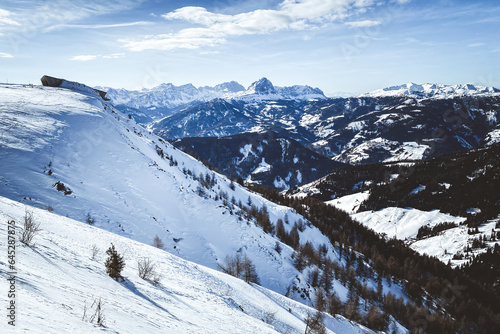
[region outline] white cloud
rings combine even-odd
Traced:
[[[106,55],[102,56],[102,58],[109,59],[113,59],[120,58],[125,56],[125,53],[116,53],[114,54]]]
[[[0,52],[0,58],[12,58],[14,57],[10,54],[2,52]]]
[[[483,43],[471,43],[473,44],[468,44],[467,47],[473,48],[483,46],[487,44]]]
[[[119,12],[137,7],[143,0],[110,0],[105,2],[98,0],[55,0],[40,2],[42,1],[23,2],[15,12],[10,12],[0,9],[0,25],[3,23],[8,23],[19,26],[23,34],[28,34],[33,37],[37,31],[45,32],[53,30],[70,23],[81,21],[87,18]],[[15,21],[9,17],[15,17]],[[104,27],[108,25],[100,25]]]
[[[46,32],[50,31],[64,29],[68,28],[87,29],[103,29],[116,28],[134,26],[150,25],[153,22],[143,21],[139,21],[135,22],[131,22],[114,24],[102,24],[88,25],[66,24],[60,24],[49,27],[45,29]]]
[[[115,54],[103,55],[81,55],[72,57],[70,60],[77,61],[89,61],[94,60],[99,58],[106,59],[112,59],[121,58],[125,56],[125,53],[113,53]]]
[[[172,12],[162,15],[165,20],[180,20],[200,26],[195,28],[187,28],[174,33],[152,36],[147,36],[142,40],[121,40],[126,48],[133,51],[142,51],[147,49],[168,50],[179,48],[185,48],[189,49],[217,45],[226,42],[226,37],[235,36],[265,34],[283,30],[304,30],[337,20],[344,19],[349,16],[350,11],[356,11],[373,6],[376,0],[284,0],[276,9],[260,9],[233,15],[223,14],[210,12],[203,7],[183,7]],[[370,21],[372,26],[379,21]]]
[[[95,55],[78,55],[80,56],[75,56],[70,59],[70,60],[79,61],[88,61],[96,59],[99,56]]]
[[[413,37],[407,37],[406,36],[405,41],[395,44],[399,46],[406,45],[419,43],[421,42],[417,39]]]
[[[20,23],[10,18],[10,17],[12,14],[12,13],[6,10],[0,8],[0,25],[7,25],[20,26]]]
[[[381,22],[380,21],[368,20],[362,20],[364,21],[359,21],[345,22],[345,24],[349,26],[351,28],[359,28],[376,26],[381,24]]]

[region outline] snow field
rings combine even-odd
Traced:
[[[248,284],[243,281],[222,273],[184,260],[167,252],[40,209],[34,208],[0,197],[0,233],[6,236],[7,220],[16,220],[18,232],[26,210],[33,213],[35,220],[41,224],[42,231],[35,236],[33,248],[17,243],[16,251],[17,273],[17,332],[42,333],[96,333],[100,332],[121,333],[275,333],[298,333],[303,331],[305,326],[302,320],[311,309],[299,303],[259,286]],[[115,281],[106,274],[104,264],[106,257],[105,251],[112,243],[125,259],[126,265],[122,274],[126,279],[124,283]],[[149,257],[155,264],[157,272],[163,277],[157,286],[138,277],[136,260]],[[361,333],[367,330],[339,316],[335,318],[327,316],[326,324],[337,333]],[[104,328],[88,322],[95,309],[91,305],[97,297],[103,300]],[[1,325],[3,333],[15,332],[3,321]],[[2,271],[2,291],[6,290],[6,272]],[[92,259],[92,248],[94,244],[99,250],[98,256]],[[6,250],[6,238],[0,238],[0,248]],[[263,318],[269,319],[270,324],[264,323]],[[6,265],[2,260],[2,268]]]

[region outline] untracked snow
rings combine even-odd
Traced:
[[[391,238],[397,238],[402,240],[416,237],[418,230],[421,226],[428,225],[431,227],[439,223],[446,222],[450,222],[459,223],[465,220],[465,218],[452,216],[435,210],[429,212],[411,208],[400,208],[390,207],[377,211],[367,211],[354,214],[352,217],[378,233],[382,233]]]
[[[29,248],[17,241],[16,254],[16,328],[10,327],[5,320],[0,323],[0,332],[5,333],[135,333],[301,333],[306,328],[303,320],[312,309],[263,288],[211,269],[184,260],[163,250],[136,242],[71,219],[57,215],[0,197],[0,232],[4,237],[0,239],[0,248],[6,250],[7,221],[15,221],[19,232],[26,211],[31,212],[43,230],[34,237],[35,246]],[[106,274],[104,263],[107,257],[105,252],[113,243],[126,264],[122,273],[126,282],[115,281]],[[334,333],[360,333],[370,332],[340,316],[334,317],[326,316],[325,323]],[[151,258],[161,279],[157,285],[142,279],[137,274],[137,259]],[[103,304],[104,323],[102,327],[90,320],[96,309],[94,302],[100,298]],[[0,272],[2,291],[8,291],[6,270]],[[92,256],[92,247],[98,250],[96,257]],[[3,256],[0,265],[6,267]],[[267,323],[261,319],[268,319]]]

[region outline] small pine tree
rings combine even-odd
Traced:
[[[119,255],[115,248],[115,247],[112,243],[111,246],[106,252],[107,253],[109,257],[107,259],[105,263],[106,269],[106,271],[108,275],[116,280],[120,279],[124,282],[124,278],[121,275],[121,273],[124,267],[125,267],[125,263],[123,257]]]
[[[287,237],[287,233],[284,227],[283,221],[282,219],[278,219],[276,225],[276,235],[278,238],[280,240],[284,242],[285,242],[288,236]]]

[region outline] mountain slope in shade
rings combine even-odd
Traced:
[[[219,138],[211,137],[195,137],[179,139],[172,142],[174,146],[186,152],[192,152],[202,160],[206,161],[226,175],[235,179],[240,178],[247,182],[254,182],[278,189],[289,189],[314,180],[329,173],[336,168],[342,167],[345,165],[326,158],[304,147],[297,142],[271,131],[247,132],[231,136]]]

